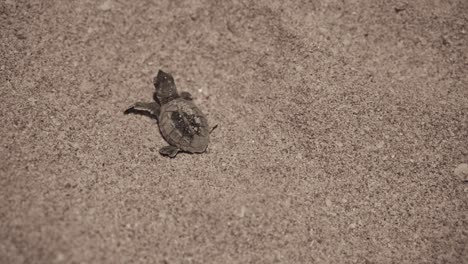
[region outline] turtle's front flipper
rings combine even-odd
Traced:
[[[144,102],[137,102],[124,111],[124,114],[134,113],[149,112],[150,115],[156,118],[158,118],[160,113],[160,105],[156,102],[152,102],[148,103]]]
[[[170,146],[166,146],[160,149],[159,151],[161,155],[168,156],[172,158],[174,158],[176,156],[180,149],[174,146],[168,145]]]
[[[192,95],[188,92],[181,92],[180,95],[180,97],[186,100],[193,100],[193,99]]]

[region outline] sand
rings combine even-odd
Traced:
[[[5,1],[0,4],[0,158],[0,263],[464,263],[468,263],[468,184],[463,169],[468,161],[468,1],[461,1],[184,1]],[[189,91],[212,125],[218,124],[206,154],[179,154],[174,160],[160,156],[158,150],[166,144],[159,133],[156,121],[141,115],[123,115],[123,111],[134,102],[152,100],[152,79],[160,68],[172,74],[180,91]]]

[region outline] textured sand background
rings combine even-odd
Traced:
[[[0,130],[0,263],[468,263],[468,185],[463,163],[468,163],[468,1],[290,1],[134,1],[5,1],[0,4],[1,125]],[[152,99],[152,79],[160,68],[173,74],[180,90],[190,91],[212,125],[217,124],[208,153],[197,155],[180,154],[175,160],[159,156],[158,149],[166,144],[159,135],[155,121],[140,115],[123,115],[123,110],[135,101]]]

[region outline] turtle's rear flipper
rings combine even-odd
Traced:
[[[161,155],[168,156],[172,158],[174,158],[177,154],[179,152],[179,148],[178,148],[174,146],[168,145],[170,146],[166,146],[160,149],[159,151]]]
[[[182,92],[180,93],[180,97],[181,97],[186,100],[191,100],[189,101],[193,100],[193,99],[192,95],[188,92]]]
[[[137,102],[124,111],[124,114],[128,114],[133,113],[138,114],[149,115],[157,119],[159,117],[160,111],[160,105],[156,102],[144,103],[146,102]]]

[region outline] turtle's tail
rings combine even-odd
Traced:
[[[218,124],[214,125],[216,126],[213,126],[209,133],[210,135],[218,126]]]

